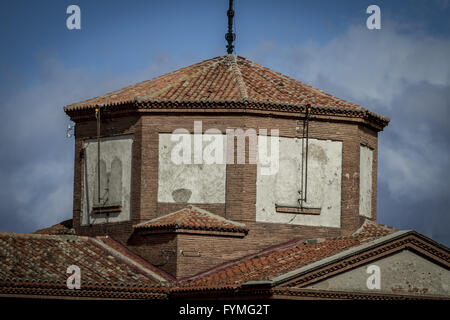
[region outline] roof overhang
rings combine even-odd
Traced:
[[[166,114],[171,113],[177,114],[181,113],[194,114],[198,113],[203,114],[249,114],[257,116],[266,116],[292,118],[296,119],[305,117],[306,113],[305,111],[307,106],[298,105],[243,101],[141,101],[131,100],[123,103],[98,105],[101,108],[107,109],[109,114],[108,116],[115,117],[132,114],[136,115],[162,113]],[[310,105],[310,120],[328,121],[349,122],[362,124],[370,127],[377,131],[382,131],[389,123],[390,119],[364,109],[365,110],[334,107],[325,107]],[[90,120],[95,120],[95,115],[94,110],[96,106],[81,107],[71,106],[64,109],[67,115],[75,122]]]

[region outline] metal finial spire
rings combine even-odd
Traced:
[[[227,48],[227,53],[232,55],[234,47],[232,43],[235,39],[236,35],[232,31],[234,13],[233,6],[233,0],[229,0],[229,8],[227,12],[228,20],[228,31],[225,35],[225,39],[226,39],[228,43]]]

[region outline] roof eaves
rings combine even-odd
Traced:
[[[245,109],[249,108],[254,109],[266,109],[271,108],[278,111],[292,111],[296,109],[301,112],[304,108],[304,105],[280,103],[244,99],[242,100],[177,100],[173,101],[169,100],[150,99],[143,97],[137,97],[133,99],[120,102],[112,102],[95,104],[80,104],[80,103],[69,105],[64,107],[64,111],[67,113],[84,110],[88,110],[97,106],[102,107],[114,107],[122,105],[128,105],[135,109],[160,109],[161,106],[168,107],[163,109],[177,109],[181,107],[191,108],[196,105],[196,108],[203,106],[209,108],[213,105],[215,106],[223,104],[228,106],[233,105],[238,107],[240,104]],[[315,110],[318,114],[323,113],[331,113],[351,115],[360,114],[369,120],[380,121],[384,127],[390,122],[390,118],[379,115],[360,106],[353,108],[347,108],[344,106],[338,106],[334,107],[311,105],[312,116]]]
[[[244,288],[247,287],[262,286],[266,286],[273,287],[274,285],[274,281],[272,280],[253,280],[251,281],[247,281],[247,282],[242,284],[243,289]]]

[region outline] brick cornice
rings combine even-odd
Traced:
[[[197,113],[206,114],[204,113],[249,114],[267,116],[297,118],[303,118],[305,113],[306,106],[274,103],[243,101],[147,101],[143,102],[131,101],[127,101],[123,103],[115,103],[103,105],[111,113],[106,116],[116,117],[140,114],[169,113]],[[311,106],[311,113],[312,120],[339,121],[347,121],[365,124],[380,132],[390,121],[388,118],[380,116],[370,111],[366,110],[353,109],[334,107]],[[67,109],[65,111],[70,117],[72,121],[77,122],[89,120],[93,120],[95,116],[93,108]]]

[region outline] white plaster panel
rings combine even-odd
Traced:
[[[185,134],[184,136],[190,139],[190,164],[183,163],[179,164],[175,163],[172,158],[172,149],[181,141],[172,141],[173,134],[159,134],[159,157],[158,180],[158,202],[171,203],[183,202],[199,204],[216,203],[225,203],[226,167],[226,135],[220,134],[210,134],[211,140],[207,141],[203,138],[208,135],[206,134],[196,140],[194,138],[195,134]],[[205,148],[213,142],[218,142],[222,149],[222,156],[220,160],[214,163],[206,164],[204,160],[203,163],[195,163],[194,150],[201,150],[201,153],[205,152]],[[177,199],[177,195],[181,194],[182,200]],[[200,147],[197,146],[200,140]]]
[[[108,218],[106,214],[92,214],[92,209],[93,205],[98,205],[97,187],[97,139],[92,139],[84,141],[84,157],[82,165],[82,200],[81,225],[97,224],[108,222],[117,222],[130,220],[130,211],[131,177],[132,155],[133,135],[126,135],[124,136],[102,138],[100,142],[100,158],[102,165],[106,171],[106,176],[102,176],[100,185],[101,189],[102,200],[108,198],[108,192],[114,190],[115,193],[121,193],[121,201],[114,203],[122,205],[122,209],[120,213],[110,213]],[[120,186],[107,186],[112,176],[117,181],[121,181]],[[112,167],[117,168],[117,163],[121,163],[121,172],[117,169],[113,172]],[[119,173],[121,177],[115,178]]]
[[[301,174],[302,140],[297,138],[273,137],[269,139],[279,139],[279,171],[272,175],[262,175],[261,170],[264,166],[258,159],[257,183],[256,220],[261,222],[286,223],[299,225],[340,227],[341,201],[342,142],[338,141],[309,139],[308,172],[307,202],[303,204],[305,208],[321,208],[320,215],[293,214],[276,212],[275,204],[286,206],[298,206],[299,193],[301,182]],[[258,148],[261,148],[264,139],[258,138]],[[267,148],[270,149],[270,142]]]
[[[373,155],[373,151],[369,148],[365,146],[361,145],[360,148],[360,178],[359,213],[360,215],[371,218],[372,214],[371,210],[372,194],[372,171]]]

